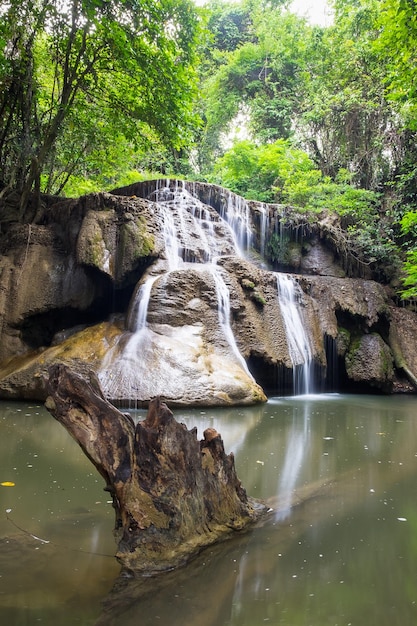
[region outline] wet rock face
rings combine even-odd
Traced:
[[[351,343],[345,359],[347,373],[351,381],[366,384],[385,392],[390,392],[392,389],[394,378],[393,356],[389,347],[377,333],[371,333],[360,337]]]
[[[225,190],[205,184],[171,183],[164,187],[153,181],[120,190],[120,194],[93,194],[49,210],[44,225],[16,226],[1,240],[0,277],[0,394],[4,397],[43,398],[42,377],[46,364],[60,359],[80,371],[95,370],[108,398],[119,401],[133,399],[143,403],[158,395],[172,405],[248,404],[265,400],[265,393],[293,393],[295,372],[308,360],[317,388],[322,389],[332,364],[328,345],[333,345],[345,386],[389,391],[395,386],[399,368],[409,376],[417,372],[417,315],[394,308],[382,286],[371,280],[346,277],[334,251],[314,228],[291,255],[300,273],[292,274],[293,296],[300,324],[306,332],[303,347],[291,341],[275,271],[268,270],[258,252],[266,246],[267,228],[279,207],[244,202]],[[112,314],[120,313],[122,322],[112,323]],[[395,367],[391,349],[395,338]],[[251,246],[258,246],[257,257]]]
[[[40,318],[45,314],[45,326],[50,321],[53,327],[50,311],[76,310],[87,311],[101,295],[101,286],[99,281],[92,283],[83,267],[77,264],[73,256],[68,254],[62,241],[54,232],[45,227],[25,225],[12,235],[3,249],[0,264],[1,285],[0,294],[0,316],[2,320],[2,331],[0,345],[0,356],[1,360],[43,345],[42,339],[51,340],[53,333],[47,327],[36,329],[32,321]]]
[[[142,199],[134,198],[128,200],[122,199],[121,203],[115,203],[115,198],[109,194],[103,194],[100,207],[87,210],[82,222],[76,244],[76,262],[83,266],[89,266],[108,276],[116,286],[122,285],[128,280],[134,269],[141,265],[146,257],[157,258],[158,243],[157,238],[159,231],[155,207],[150,203]]]
[[[417,348],[416,344],[417,332],[417,316],[414,312],[409,311],[404,308],[390,307],[391,318],[390,331],[398,342],[400,350],[404,359],[414,374],[417,374]]]

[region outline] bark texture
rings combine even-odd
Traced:
[[[104,398],[95,377],[89,382],[63,365],[57,364],[49,369],[47,408],[75,439],[106,481],[106,488],[112,495],[116,515],[115,534],[118,547],[116,556],[125,571],[133,575],[152,574],[179,566],[206,546],[218,541],[235,531],[242,530],[266,512],[266,507],[248,497],[236,474],[233,454],[226,455],[221,437],[214,429],[206,429],[203,441],[198,441],[196,429],[189,430],[175,420],[171,411],[157,398],[151,402],[146,419],[135,426],[131,417],[120,412]]]

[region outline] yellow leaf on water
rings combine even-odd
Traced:
[[[15,486],[15,483],[10,481],[3,481],[5,482],[1,482],[0,485],[6,487],[11,487]]]

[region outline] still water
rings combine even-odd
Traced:
[[[234,451],[238,475],[250,495],[267,500],[273,510],[257,528],[205,551],[186,567],[151,580],[121,580],[111,592],[119,571],[112,534],[113,511],[100,476],[68,434],[41,405],[0,402],[0,482],[14,485],[0,487],[0,623],[10,626],[37,625],[153,626],[162,623],[172,626],[366,626],[411,626],[417,623],[417,397],[350,396],[333,394],[290,398],[273,398],[265,405],[252,408],[175,410],[175,417],[190,427],[197,426],[200,439],[205,428],[214,426],[222,435],[227,451]]]

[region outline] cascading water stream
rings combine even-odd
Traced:
[[[265,258],[267,238],[270,224],[269,213],[269,208],[264,204],[261,208],[260,231],[260,254],[262,258]]]
[[[298,301],[301,292],[297,282],[285,274],[277,273],[277,287],[279,304],[286,331],[289,353],[293,368],[293,390],[296,395],[310,393],[312,384],[312,351],[310,341],[303,322],[302,315]]]
[[[234,218],[231,201],[228,202],[227,221],[213,210],[211,212],[186,190],[181,182],[164,181],[152,194],[152,199],[158,212],[164,248],[165,263],[159,263],[143,281],[132,300],[127,322],[127,326],[130,331],[130,337],[126,338],[122,349],[109,350],[99,377],[106,394],[110,397],[116,397],[117,382],[123,380],[123,388],[128,390],[131,398],[138,397],[138,392],[146,365],[146,355],[152,351],[152,333],[148,326],[147,317],[153,288],[157,280],[163,276],[167,277],[172,272],[192,267],[204,271],[208,271],[213,278],[216,294],[219,326],[233,356],[250,379],[254,380],[236,343],[230,321],[230,296],[229,289],[223,277],[221,267],[217,265],[218,258],[225,254],[239,255],[238,240],[247,247],[251,237],[249,225],[249,212],[240,204]],[[237,228],[237,233],[233,231],[230,222]]]
[[[237,253],[241,256],[246,252],[248,252],[252,244],[253,236],[251,225],[249,204],[242,197],[229,193],[227,197],[227,202],[222,205],[220,212],[221,217],[230,227],[233,233]]]
[[[221,274],[219,266],[213,265],[212,274],[215,282],[218,305],[218,312],[219,322],[225,337],[235,356],[246,373],[252,380],[253,377],[249,370],[246,362],[239,350],[230,323],[230,292]]]
[[[138,332],[147,326],[147,315],[150,298],[153,285],[160,275],[155,275],[147,278],[144,283],[142,283],[134,300],[132,308],[128,315],[127,326],[132,332]]]
[[[223,196],[223,206],[217,210],[210,205],[202,202],[180,181],[160,180],[148,198],[153,201],[152,210],[160,227],[158,244],[163,246],[163,253],[145,276],[132,299],[127,321],[128,334],[123,335],[117,345],[109,350],[101,369],[100,380],[107,396],[116,398],[117,381],[109,379],[120,377],[125,384],[120,386],[132,391],[132,398],[138,397],[138,388],[142,389],[139,372],[144,372],[146,358],[155,353],[153,345],[163,345],[154,338],[160,331],[148,324],[148,310],[155,286],[158,281],[158,299],[162,296],[162,290],[182,280],[180,276],[165,280],[173,272],[186,271],[191,268],[211,273],[217,299],[218,328],[230,348],[229,354],[250,379],[254,381],[246,362],[239,349],[231,326],[230,293],[225,279],[226,273],[219,263],[219,259],[232,255],[243,256],[242,252],[248,250],[252,240],[249,206],[244,200],[233,194]],[[302,292],[297,282],[285,274],[277,273],[276,278],[279,304],[285,328],[289,355],[293,373],[293,394],[298,395],[311,393],[313,364],[311,343],[305,329],[300,301]],[[263,206],[259,214],[260,248],[264,253],[269,229],[269,211],[267,206]],[[177,341],[181,341],[179,331],[174,333]],[[155,309],[155,319],[162,319]]]

